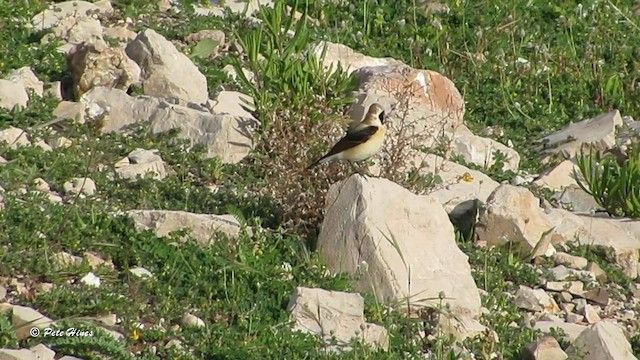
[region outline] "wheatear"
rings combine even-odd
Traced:
[[[342,160],[346,160],[352,163],[368,159],[380,151],[383,144],[385,134],[384,119],[385,113],[381,105],[375,103],[370,106],[368,111],[363,120],[358,123],[352,123],[345,136],[334,145],[328,153],[307,167],[308,169],[320,164]]]

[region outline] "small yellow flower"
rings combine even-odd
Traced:
[[[140,339],[141,333],[137,330],[139,329],[134,329],[131,333],[129,337],[135,341],[136,341]]]
[[[458,182],[459,181],[462,180],[466,182],[473,182],[474,180],[473,176],[468,172],[465,172],[465,173],[457,177]]]

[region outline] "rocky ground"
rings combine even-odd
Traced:
[[[640,354],[640,169],[638,105],[640,66],[636,9],[597,0],[574,7],[528,2],[513,6],[490,2],[404,3],[392,6],[383,1],[307,3],[292,11],[293,2],[219,2],[102,0],[1,4],[0,47],[7,57],[0,59],[0,348],[0,359],[264,358],[435,359],[636,359]],[[371,177],[356,174],[344,163],[303,170],[342,134],[348,121],[359,120],[373,102],[385,107],[388,133],[382,153],[367,164]],[[610,187],[598,197],[598,180],[583,169],[626,169],[623,201],[615,203]]]

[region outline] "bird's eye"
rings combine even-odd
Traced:
[[[379,115],[378,117],[381,123],[384,123],[385,112],[383,110]]]

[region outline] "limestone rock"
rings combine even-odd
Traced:
[[[633,354],[631,347],[622,330],[616,323],[608,320],[604,320],[597,323],[583,332],[579,336],[567,350],[568,354],[584,360],[638,360]]]
[[[208,98],[208,91],[206,78],[191,61],[188,57],[176,49],[174,45],[152,29],[146,29],[138,34],[136,38],[127,45],[125,53],[141,67],[142,71],[144,94],[161,98],[176,98],[184,102],[205,103]]]
[[[74,80],[74,88],[77,99],[85,93],[95,87],[100,86],[110,88],[114,88],[126,91],[130,86],[139,82],[141,71],[139,66],[126,55],[123,48],[92,44],[84,44],[77,47],[71,56],[70,65]]]
[[[506,241],[512,241],[522,245],[524,252],[531,252],[538,246],[534,256],[538,256],[548,252],[550,237],[543,235],[554,227],[548,220],[543,210],[539,206],[540,202],[527,188],[503,184],[494,191],[487,201],[486,210],[480,217],[477,232],[479,238],[490,246],[502,243]],[[538,245],[540,241],[544,242]]]
[[[358,294],[342,292],[313,288],[297,287],[291,296],[287,309],[290,313],[290,319],[294,324],[293,329],[314,334],[327,342],[334,336],[340,345],[348,345],[354,337],[361,338],[364,342],[377,348],[388,349],[389,343],[388,334],[385,328],[379,325],[366,323],[363,315],[364,305],[364,299]]]
[[[318,240],[318,249],[333,271],[358,274],[356,288],[360,291],[375,292],[379,298],[390,301],[410,298],[410,307],[417,308],[431,303],[428,298],[437,298],[443,292],[453,311],[470,319],[479,315],[480,303],[479,293],[471,275],[467,257],[456,245],[452,226],[445,211],[437,200],[429,196],[417,196],[396,184],[384,179],[364,178],[354,175],[330,188],[326,198],[327,209]]]
[[[132,218],[138,230],[145,230],[150,229],[154,231],[158,237],[166,236],[171,232],[186,228],[190,230],[192,235],[198,242],[202,246],[208,246],[210,243],[216,231],[220,231],[231,237],[239,235],[241,227],[237,219],[232,215],[195,214],[182,211],[156,210],[132,210],[127,212],[127,215]]]

